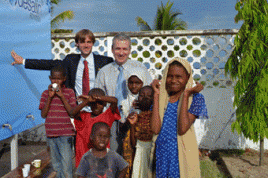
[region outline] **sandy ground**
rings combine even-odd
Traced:
[[[222,158],[226,165],[228,170],[232,176],[234,178],[268,178],[268,150],[265,151],[264,156],[264,161],[262,166],[259,166],[259,152],[254,150],[248,149],[247,148],[245,152],[243,155],[239,156],[222,156]]]

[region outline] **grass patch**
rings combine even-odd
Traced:
[[[222,156],[228,157],[231,156],[240,156],[244,154],[245,152],[245,150],[239,149],[228,149],[226,150],[217,150],[221,155]]]
[[[205,160],[200,159],[200,163],[201,175],[202,178],[225,178],[227,177],[223,174],[225,173],[220,172],[216,164],[216,161],[213,162],[211,159],[203,159]]]

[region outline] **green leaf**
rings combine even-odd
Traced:
[[[137,21],[137,26],[141,28],[142,31],[151,31],[151,28],[146,21],[144,21],[141,17],[137,16],[135,19],[136,23]]]
[[[240,133],[241,135],[241,128],[239,122],[235,121],[232,125],[232,131],[233,133],[235,129],[239,135]]]

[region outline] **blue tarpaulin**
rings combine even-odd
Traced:
[[[41,118],[40,110],[38,110],[39,102],[42,93],[48,86],[50,82],[48,77],[49,75],[49,71],[41,71],[25,69],[23,65],[17,65],[13,66],[10,64],[14,61],[10,53],[13,50],[21,56],[25,58],[44,59],[51,59],[51,45],[50,22],[51,18],[50,13],[50,0],[2,0],[0,3],[0,56],[0,64],[1,68],[0,73],[0,92],[1,96],[0,103],[0,140],[2,140],[43,123],[45,120]]]

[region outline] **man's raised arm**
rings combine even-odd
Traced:
[[[11,55],[14,59],[14,62],[12,62],[12,65],[18,64],[20,65],[22,64],[26,66],[24,67],[30,69],[45,70],[50,70],[54,67],[58,65],[62,65],[63,63],[63,61],[61,60],[55,60],[49,59],[51,60],[43,59],[25,59],[21,56],[20,56],[13,50],[12,52],[11,50]]]

